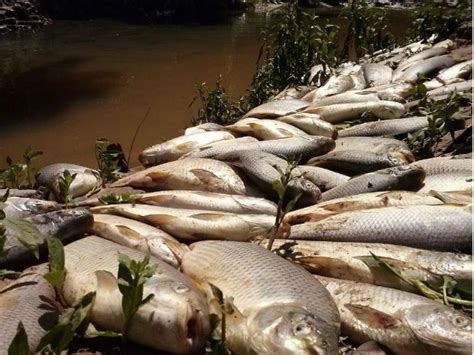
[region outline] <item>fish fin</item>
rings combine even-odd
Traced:
[[[428,195],[432,196],[438,199],[444,203],[445,204],[466,205],[471,203],[472,201],[471,197],[469,195],[461,194],[453,192],[444,192],[440,191],[430,190],[428,193]]]
[[[160,206],[161,205],[167,205],[175,199],[172,195],[155,195],[157,196],[153,196],[147,197],[148,196],[143,197],[139,197],[137,200],[138,202],[147,204]]]
[[[211,213],[201,213],[190,216],[195,219],[198,219],[206,221],[219,221],[224,220],[229,218],[229,215],[227,215],[216,213]]]
[[[188,141],[190,142],[183,143],[176,145],[176,148],[179,150],[185,150],[187,151],[193,149],[196,143],[195,141]]]
[[[170,215],[160,214],[156,214],[152,215],[148,215],[146,218],[146,221],[156,226],[156,225],[160,226],[162,225],[171,223],[173,221],[178,218],[178,217]]]
[[[220,185],[222,181],[218,176],[211,172],[207,170],[203,169],[192,169],[191,171],[203,184],[211,186],[214,185]]]
[[[153,181],[158,183],[162,183],[167,181],[172,174],[173,173],[162,171],[157,171],[155,172],[149,172],[146,176],[150,178]]]
[[[385,329],[397,326],[401,323],[398,319],[388,314],[375,309],[371,307],[357,304],[345,304],[344,307],[350,311],[356,319],[367,325],[372,328]]]
[[[336,269],[339,269],[341,273],[348,270],[350,268],[348,264],[340,259],[325,256],[313,255],[315,256],[310,256],[296,257],[295,261],[305,267],[308,271],[318,274],[318,275],[334,277],[334,273]]]
[[[122,225],[116,225],[116,227],[122,235],[126,236],[127,238],[136,239],[142,239],[143,237],[143,236],[134,230],[126,226]]]
[[[113,274],[107,271],[101,270],[99,270],[95,272],[95,273],[97,280],[97,290],[107,291],[112,292],[114,291],[118,288],[118,284],[117,280]]]
[[[266,238],[269,236],[270,230],[270,229],[264,227],[259,225],[255,225],[250,228],[249,236],[248,240],[250,240],[262,237]]]
[[[293,135],[291,132],[286,129],[282,128],[277,128],[277,131],[281,133],[283,135],[290,137],[294,136]]]

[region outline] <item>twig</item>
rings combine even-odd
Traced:
[[[127,167],[129,167],[129,166],[131,155],[136,138],[141,127],[147,118],[151,110],[151,106],[149,106],[145,115],[137,127],[134,134],[131,145],[129,151],[127,159]]]

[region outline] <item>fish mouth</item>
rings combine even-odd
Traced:
[[[201,312],[190,304],[188,303],[186,312],[185,321],[185,328],[186,332],[185,336],[187,344],[191,348],[197,349],[201,345],[202,339],[201,335],[203,331],[203,327],[200,315]]]

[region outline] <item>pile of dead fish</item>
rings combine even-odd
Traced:
[[[91,290],[98,293],[88,317],[97,329],[121,331],[124,321],[117,281],[118,251],[138,260],[151,253],[150,262],[157,265],[157,273],[145,283],[145,295],[155,294],[151,302],[141,307],[131,322],[129,336],[132,341],[157,350],[175,353],[195,353],[203,347],[211,331],[212,295],[208,284],[216,285],[226,297],[231,297],[237,311],[227,321],[227,343],[234,354],[337,354],[341,335],[354,345],[374,341],[387,351],[398,354],[471,353],[471,319],[467,314],[420,295],[412,285],[369,268],[363,259],[375,255],[396,264],[403,276],[427,282],[448,276],[467,283],[472,282],[471,231],[472,156],[443,156],[417,161],[401,136],[428,127],[427,117],[409,117],[405,99],[418,80],[424,80],[430,97],[441,101],[453,92],[470,93],[472,60],[453,57],[451,40],[435,44],[417,43],[338,67],[326,82],[313,86],[323,67],[312,68],[308,87],[289,88],[269,102],[251,110],[239,121],[226,127],[208,123],[187,129],[184,135],[145,149],[138,158],[146,168],[129,174],[104,188],[98,171],[71,164],[54,164],[41,169],[36,177],[36,184],[51,191],[57,202],[42,199],[42,191],[11,190],[4,211],[7,216],[28,219],[44,233],[58,236],[65,246],[66,278],[63,291],[65,301],[72,306]],[[45,300],[55,303],[54,291],[40,275],[47,269],[44,265],[26,270],[21,278],[0,291],[0,352],[4,353],[22,319],[32,350],[46,330],[48,315],[55,308],[39,306]],[[301,195],[294,210],[285,215],[283,232],[274,243],[275,253],[267,250],[269,232],[275,224],[278,196],[272,184],[295,156],[300,159],[288,187],[289,196]],[[36,262],[7,226],[8,257],[0,259],[0,268],[23,270]],[[69,189],[74,202],[64,210],[57,179],[66,169],[77,176]],[[125,191],[134,195],[134,203],[104,204],[101,196]],[[347,122],[362,119],[367,112],[380,120],[348,126]]]

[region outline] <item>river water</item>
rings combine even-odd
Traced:
[[[188,107],[196,93],[195,84],[202,82],[214,83],[221,73],[224,78],[224,83],[234,97],[244,93],[249,84],[254,71],[259,48],[258,37],[269,17],[264,14],[247,14],[235,18],[224,24],[204,26],[163,25],[157,26],[138,26],[116,21],[97,20],[84,22],[58,22],[35,33],[14,34],[0,37],[0,167],[4,166],[5,158],[9,154],[16,162],[28,145],[45,152],[40,163],[69,162],[95,166],[94,145],[96,138],[104,137],[121,144],[127,153],[136,128],[149,109],[149,114],[138,135],[132,154],[132,164],[143,148],[180,134],[198,110],[198,104]]]

